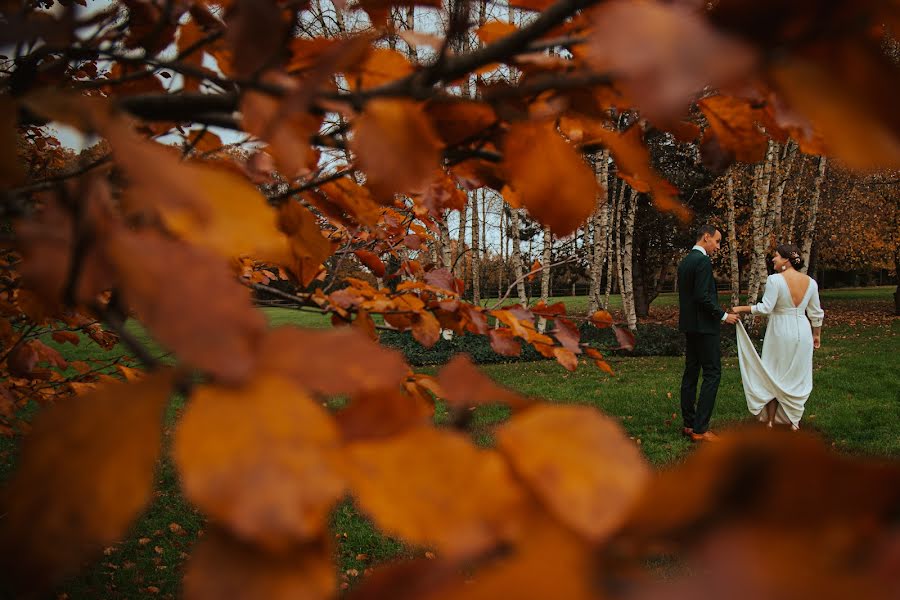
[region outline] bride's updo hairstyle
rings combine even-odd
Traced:
[[[799,271],[805,265],[799,248],[795,245],[791,244],[782,244],[776,247],[777,253],[783,258],[788,259],[792,266]]]

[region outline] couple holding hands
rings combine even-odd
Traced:
[[[717,437],[709,428],[721,376],[720,330],[722,323],[736,325],[739,366],[748,409],[770,428],[775,424],[790,425],[793,430],[797,430],[812,388],[812,352],[820,346],[823,313],[815,280],[801,272],[803,262],[799,249],[792,245],[778,245],[773,258],[775,273],[767,278],[763,300],[755,305],[733,307],[729,313],[719,307],[710,256],[720,248],[722,233],[713,225],[703,225],[697,231],[695,245],[678,266],[679,328],[686,336],[686,361],[681,387],[681,409],[683,420],[683,434],[695,441],[716,441]],[[768,315],[768,321],[761,358],[739,319],[741,314]],[[698,399],[697,390],[701,369],[703,378]]]

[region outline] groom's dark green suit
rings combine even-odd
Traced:
[[[716,286],[709,257],[695,247],[681,262],[678,267],[679,329],[686,335],[686,361],[681,388],[681,407],[684,426],[692,429],[696,435],[707,431],[714,406],[721,375],[720,330],[723,317],[725,313],[718,303]],[[699,399],[697,399],[697,386],[701,368],[704,374]]]

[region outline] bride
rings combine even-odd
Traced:
[[[749,410],[771,428],[773,423],[790,424],[793,430],[798,430],[806,401],[812,390],[812,363],[813,351],[821,346],[821,329],[824,313],[821,309],[816,281],[800,272],[803,262],[798,248],[793,245],[778,245],[773,260],[776,273],[767,278],[763,300],[752,306],[736,306],[732,312],[769,316],[761,359],[741,323],[737,330],[738,356],[743,385]]]

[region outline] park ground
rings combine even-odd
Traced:
[[[841,453],[900,458],[900,319],[891,316],[893,287],[823,290],[821,299],[827,314],[822,347],[815,355],[814,391],[808,403],[803,425]],[[579,403],[593,406],[618,419],[652,465],[662,467],[682,460],[693,448],[680,434],[678,390],[683,359],[679,357],[639,357],[615,356],[608,359],[616,374],[611,377],[585,362],[573,374],[551,361],[486,365],[482,369],[497,382],[526,394],[561,403]],[[98,560],[60,587],[55,597],[70,598],[177,597],[183,568],[193,542],[203,534],[204,519],[185,502],[178,491],[177,475],[170,461],[163,460],[158,471],[156,495],[150,507],[122,542],[105,550]],[[373,566],[396,557],[424,554],[426,549],[410,549],[376,531],[348,500],[335,510],[332,527],[342,583],[350,587]],[[717,431],[748,422],[736,358],[725,358],[713,426]],[[507,416],[501,407],[485,407],[478,410],[472,422],[472,435],[479,444],[490,444],[492,427]],[[325,326],[328,322],[319,315],[283,309],[265,309],[273,325]],[[654,302],[650,319],[659,322],[671,322],[677,308],[674,295],[663,295]],[[92,345],[56,347],[71,361],[110,356]],[[17,449],[17,440],[0,440],[0,473],[5,478],[12,469]],[[566,304],[571,315],[586,311],[585,297],[556,298]],[[168,414],[172,426],[181,403],[176,398]]]

